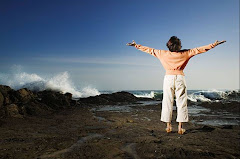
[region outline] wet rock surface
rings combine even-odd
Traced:
[[[139,101],[140,99],[136,97],[132,94],[127,92],[115,92],[117,93],[107,94],[102,94],[97,96],[85,98],[81,98],[78,100],[82,103],[94,105],[111,105],[126,104],[133,103]]]
[[[173,133],[166,133],[165,130],[166,125],[160,121],[161,104],[149,105],[138,104],[142,99],[137,98],[131,94],[126,92],[122,92],[106,95],[101,95],[94,97],[82,98],[78,100],[72,100],[72,95],[69,93],[64,94],[48,90],[37,92],[32,92],[26,89],[22,89],[16,91],[7,86],[0,86],[0,105],[0,116],[0,158],[26,159],[39,158],[61,158],[76,159],[80,158],[97,159],[130,159],[128,158],[141,159],[159,158],[162,159],[176,159],[180,158],[193,159],[236,158],[240,158],[240,129],[239,125],[210,126],[197,124],[192,122],[195,117],[190,117],[190,122],[183,125],[187,132],[183,135],[177,134],[176,111],[174,109],[172,123],[173,129]],[[221,105],[217,106],[212,105],[215,110],[219,110],[223,109]],[[200,120],[208,118],[205,116]],[[229,105],[227,107],[237,107]]]
[[[205,102],[198,105],[200,105],[206,108],[209,108],[214,111],[214,110],[219,111],[219,110],[223,110],[237,114],[240,114],[240,102],[238,101],[232,101],[230,102]]]
[[[177,132],[176,113],[174,110],[172,124],[173,128],[173,132],[169,134],[165,132],[165,124],[160,121],[160,105],[137,106],[130,112],[124,112],[96,111],[92,110],[93,106],[74,107],[50,115],[42,116],[28,116],[24,118],[9,118],[0,120],[0,158],[30,158],[61,158],[76,159],[80,158],[101,159],[127,159],[131,158],[140,159],[160,158],[164,159],[171,158],[203,159],[226,158],[240,158],[239,141],[240,130],[239,126],[226,126],[220,127],[192,124],[191,122],[184,124],[184,128],[187,129],[186,134],[180,136]]]
[[[46,90],[37,92],[33,92],[25,88],[20,89],[15,91],[8,86],[0,85],[0,117],[15,117],[13,116],[9,116],[6,111],[7,106],[13,104],[17,104],[19,114],[24,116],[31,115],[45,115],[68,108],[79,106],[110,105],[119,105],[130,104],[135,103],[141,100],[151,100],[153,99],[141,98],[136,98],[133,94],[126,92],[118,92],[110,94],[102,94],[97,96],[85,98],[81,98],[78,100],[72,100],[72,93],[67,93],[63,94],[63,93],[50,90]]]

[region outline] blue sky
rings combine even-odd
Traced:
[[[166,50],[166,43],[172,35],[178,36],[182,41],[183,48],[192,48],[212,43],[216,40],[227,40],[227,43],[221,45],[206,53],[192,58],[184,71],[186,75],[188,89],[235,89],[239,88],[239,0],[174,0],[170,1],[164,0],[144,0],[139,1],[115,0],[91,0],[87,1],[75,0],[55,0],[47,1],[43,0],[33,1],[27,0],[23,1],[3,0],[0,3],[0,52],[1,58],[0,69],[0,73],[5,74],[10,73],[12,66],[17,65],[22,67],[22,70],[30,74],[34,73],[40,76],[47,76],[56,74],[67,71],[75,85],[80,88],[90,85],[100,90],[121,90],[144,89],[162,89],[162,83],[165,71],[158,60],[149,55],[126,46],[126,43],[134,40],[140,44],[158,49]]]

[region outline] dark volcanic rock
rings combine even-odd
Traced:
[[[4,97],[8,96],[9,91],[10,92],[14,90],[9,87],[10,86],[1,85],[0,86],[0,91]]]
[[[46,90],[38,93],[38,97],[41,98],[41,102],[49,106],[54,109],[64,108],[65,107],[69,107],[72,99],[70,98],[71,94],[69,93],[68,92],[65,96],[65,94],[61,94],[60,92],[50,91],[51,90]]]
[[[127,92],[118,92],[110,94],[102,94],[97,96],[85,98],[81,98],[77,101],[72,99],[72,94],[70,93],[62,94],[62,93],[50,90],[46,90],[38,92],[33,92],[25,88],[20,89],[16,91],[7,86],[0,85],[0,117],[20,117],[28,115],[44,115],[73,106],[79,106],[87,104],[90,105],[115,105],[130,104],[145,99],[136,97],[132,94]]]
[[[14,93],[14,90],[9,87],[10,86],[0,85],[0,91],[4,98],[3,103],[3,105],[6,105],[12,103],[11,100],[12,93]]]
[[[240,112],[240,102],[236,101],[232,101],[230,102],[205,102],[200,104],[200,106],[207,107],[205,108],[210,108],[212,111],[217,110],[224,110],[230,112],[239,114]]]
[[[72,94],[67,92],[67,93],[64,94],[65,96],[68,100],[72,100]]]
[[[103,94],[96,96],[92,97],[82,98],[79,100],[81,103],[101,105],[109,105],[118,104],[123,103],[121,104],[128,103],[133,103],[139,101],[139,99],[132,94],[127,92],[116,92],[118,93],[107,94]]]
[[[6,115],[9,117],[20,118],[24,117],[23,116],[19,114],[18,106],[15,104],[9,104],[11,105],[7,105],[5,109],[6,109],[5,112],[6,110]]]
[[[0,85],[0,117],[21,117],[24,115],[43,115],[51,113],[58,110],[64,109],[77,104],[77,102],[72,100],[72,95],[71,93],[61,94],[63,93],[48,90],[34,93],[26,88],[23,88],[16,91],[12,89],[8,86]]]
[[[29,102],[29,101],[34,99],[35,98],[33,93],[29,90],[25,88],[21,88],[23,89],[20,89],[15,92],[15,96],[17,97],[20,102],[25,103]]]
[[[4,99],[4,97],[0,91],[0,109],[3,105]]]
[[[55,110],[51,108],[47,105],[43,103],[41,103],[37,101],[32,101],[34,102],[31,102],[27,104],[21,106],[20,113],[26,115],[32,115],[36,116],[41,115],[46,115],[51,113]]]

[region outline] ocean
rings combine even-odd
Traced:
[[[0,74],[0,84],[7,85],[16,90],[22,88],[27,88],[33,91],[41,91],[47,89],[55,90],[59,91],[63,93],[70,92],[74,98],[80,98],[85,97],[94,96],[106,93],[107,94],[112,93],[117,91],[100,91],[94,87],[88,86],[80,89],[74,85],[69,76],[68,72],[63,72],[52,76],[44,77],[34,73],[32,74],[20,70],[7,74]],[[240,93],[239,89],[235,90],[188,90],[187,92],[188,96],[188,100],[195,102],[210,102],[223,101],[221,100],[228,101],[240,101]],[[162,90],[124,90],[138,97],[153,98],[157,100],[162,100],[163,92]],[[120,91],[122,90],[117,90]]]
[[[192,102],[210,102],[227,101],[231,102],[232,101],[239,101],[240,103],[240,90],[236,89],[237,90],[188,90],[187,92],[188,96],[188,100]],[[163,96],[163,91],[161,90],[123,90],[130,93],[137,97],[152,98],[158,100],[162,100]],[[100,91],[100,94],[105,94],[114,93],[114,91]]]
[[[188,98],[188,113],[191,118],[191,122],[198,124],[214,126],[235,125],[240,125],[240,117],[239,113],[240,107],[240,90],[187,90]],[[139,106],[145,106],[152,105],[161,106],[163,94],[163,90],[124,90],[127,92],[131,93],[137,97],[142,97],[156,99],[153,101],[142,101],[142,104],[121,106],[106,106],[99,109],[98,111],[105,111],[124,112],[128,112],[133,111],[132,107]],[[113,93],[112,91],[100,91],[100,93],[106,94]],[[173,110],[175,111],[178,109],[174,103]]]
[[[240,121],[239,115],[234,115],[234,110],[239,113],[240,93],[240,89],[232,90],[187,90],[189,105],[189,114],[192,116],[207,116],[212,118],[209,121],[205,120],[203,121],[199,120],[195,122],[201,122],[206,124],[211,125],[222,123],[235,125],[239,125]],[[0,84],[7,85],[16,90],[23,88],[27,88],[33,91],[40,91],[48,89],[53,90],[59,91],[63,93],[69,92],[72,94],[74,99],[82,98],[92,96],[103,94],[109,94],[117,91],[100,91],[93,87],[88,86],[80,89],[76,87],[71,81],[68,72],[63,72],[53,76],[47,77],[43,77],[37,74],[30,74],[22,71],[18,71],[10,74],[0,74]],[[155,102],[142,102],[146,105],[151,104],[160,104],[162,100],[163,96],[163,90],[121,90],[131,93],[137,97],[142,97],[155,99]],[[125,110],[122,109],[125,107],[116,107],[108,108],[104,110],[108,110],[112,109],[117,111],[119,110],[128,111],[132,107],[126,106]],[[215,112],[209,109],[214,106],[218,108]],[[222,107],[223,108],[229,111],[221,111]],[[176,107],[174,104],[174,110]]]

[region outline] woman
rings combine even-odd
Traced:
[[[132,43],[128,43],[127,45],[136,47],[137,49],[150,54],[159,59],[166,71],[165,78],[164,76],[163,93],[162,109],[161,116],[161,121],[166,122],[167,126],[166,131],[168,133],[172,132],[172,128],[171,124],[173,107],[174,96],[176,97],[177,117],[176,121],[179,123],[178,128],[178,134],[184,134],[185,130],[182,123],[184,122],[188,122],[187,95],[186,83],[183,71],[187,64],[190,58],[198,54],[203,53],[227,41],[217,41],[214,43],[204,46],[192,49],[185,50],[181,50],[182,46],[181,45],[181,40],[175,36],[172,36],[166,44],[169,50],[159,50],[136,44],[134,40]]]

